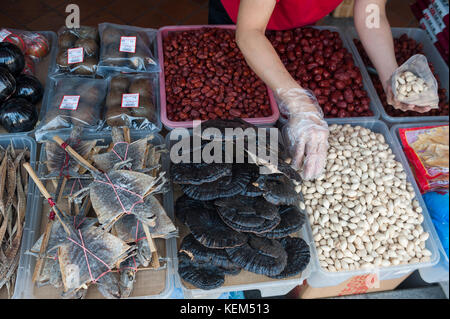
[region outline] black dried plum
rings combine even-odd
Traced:
[[[257,186],[259,188],[264,191],[264,198],[268,201],[276,205],[292,205],[298,203],[300,200],[300,196],[295,190],[295,186],[291,180],[284,175],[280,174],[274,174],[272,175],[261,175],[258,179],[253,185]]]
[[[280,242],[287,254],[287,262],[286,266],[280,274],[276,275],[270,277],[280,279],[289,277],[294,276],[302,272],[307,266],[310,260],[310,252],[308,244],[304,240],[300,238],[291,237],[287,237],[280,240]]]
[[[250,172],[248,172],[245,166],[238,164],[234,164],[232,170],[232,176],[225,176],[213,182],[208,183],[204,183],[200,185],[185,184],[181,185],[183,192],[191,198],[199,200],[213,200],[218,198],[222,198],[234,196],[243,192],[246,188],[250,181],[252,176]]]
[[[190,256],[191,259],[199,263],[209,263],[220,268],[227,273],[233,274],[241,269],[241,268],[230,261],[228,255],[224,249],[215,249],[206,247],[201,244],[196,240],[192,234],[190,234],[184,237],[180,247],[180,251],[185,253]]]
[[[200,163],[179,163],[177,164],[172,164],[170,169],[171,177],[174,183],[181,184],[188,184],[199,185],[203,183],[212,182],[217,180],[225,176],[232,176],[232,168],[231,164],[218,164],[214,163],[210,164]]]
[[[249,236],[248,242],[239,247],[226,249],[227,252],[231,260],[236,264],[249,271],[258,274],[270,276],[274,276],[283,271],[287,263],[287,254],[280,242],[266,238],[262,238],[255,236]]]
[[[260,234],[260,236],[273,239],[277,239],[289,236],[288,235],[298,231],[302,228],[304,224],[306,219],[304,213],[299,210],[296,206],[280,206],[278,211],[281,218],[280,223],[273,229],[267,232]]]
[[[182,279],[198,288],[205,290],[209,290],[217,288],[223,285],[225,278],[225,274],[219,269],[221,268],[205,263],[196,263],[191,260],[188,255],[182,252],[178,252],[178,273]]]
[[[247,235],[236,231],[227,226],[222,220],[215,209],[206,207],[197,211],[193,211],[185,216],[185,222],[188,227],[195,238],[198,241],[203,245],[210,248],[230,248],[242,245],[247,241]]]
[[[241,196],[240,195],[231,198],[221,199],[215,201],[219,214],[224,222],[230,227],[238,231],[244,232],[263,233],[269,231],[277,226],[280,221],[280,216],[278,213],[278,208],[261,197],[254,197],[256,198]]]

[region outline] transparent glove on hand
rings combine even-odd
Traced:
[[[329,146],[328,141],[329,132],[327,123],[323,119],[323,113],[314,95],[310,91],[297,88],[292,89],[277,89],[276,94],[280,111],[284,115],[288,118],[288,123],[283,127],[282,132],[284,138],[289,144],[289,150],[293,159],[292,165],[297,168],[303,167],[301,174],[302,178],[306,180],[313,179],[319,176],[323,173],[326,164],[327,152]]]

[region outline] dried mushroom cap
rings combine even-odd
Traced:
[[[232,170],[232,176],[226,176],[210,183],[204,183],[200,185],[181,185],[183,192],[190,197],[199,200],[213,200],[219,198],[230,197],[242,193],[250,181],[252,172],[247,171],[245,167],[235,163]]]
[[[133,170],[139,170],[143,169],[145,161],[145,157],[147,146],[147,139],[145,138],[136,141],[130,144],[126,142],[116,142],[113,147],[112,150],[106,153],[93,155],[93,159],[95,163],[96,167],[105,172],[109,171],[117,164],[131,159],[130,165],[131,164],[130,168]]]
[[[308,244],[304,240],[300,238],[291,237],[287,237],[280,240],[280,242],[287,254],[287,264],[283,271],[277,275],[270,277],[280,279],[289,277],[294,276],[302,272],[307,266],[310,260],[310,252]]]
[[[261,175],[258,179],[253,185],[259,188],[264,191],[264,198],[268,201],[276,205],[294,205],[300,201],[300,195],[296,192],[295,187],[292,181],[285,176],[281,174],[274,174],[272,175]]]
[[[217,288],[223,285],[225,278],[224,274],[219,268],[207,263],[197,263],[192,261],[189,256],[182,252],[178,252],[178,272],[181,278],[185,281],[193,285],[198,288],[205,290],[209,290]]]
[[[217,180],[225,176],[232,176],[232,164],[218,164],[214,163],[210,164],[200,163],[179,163],[171,165],[170,171],[173,182],[179,184],[188,184],[199,185],[203,183],[212,182]]]
[[[183,252],[190,256],[192,260],[198,263],[209,263],[222,269],[228,272],[233,273],[241,269],[239,267],[229,260],[228,255],[224,249],[215,249],[206,247],[201,244],[196,240],[191,233],[183,238],[180,248],[180,252]]]
[[[286,267],[287,259],[287,254],[280,242],[271,239],[263,238],[251,235],[247,243],[239,247],[226,249],[227,252],[232,262],[251,272],[268,276],[273,276],[279,274]]]
[[[247,197],[239,195],[231,198],[216,200],[215,204],[222,219],[228,226],[238,231],[246,232],[261,233],[269,231],[277,226],[280,221],[280,217],[278,213],[278,208],[261,197]]]
[[[182,195],[176,200],[175,207],[175,215],[184,225],[186,221],[186,216],[189,214],[196,213],[201,210],[205,209],[206,205],[206,203],[202,201],[198,200],[192,199],[186,195]]]
[[[279,206],[279,215],[281,216],[281,220],[279,224],[273,229],[260,235],[260,236],[272,239],[277,239],[285,237],[300,230],[304,224],[306,219],[304,214],[295,206]]]
[[[222,220],[214,208],[204,207],[203,209],[196,211],[192,211],[185,216],[185,222],[188,227],[195,238],[198,241],[203,245],[210,248],[227,248],[236,247],[244,244],[247,240],[247,235],[236,231],[228,227]]]

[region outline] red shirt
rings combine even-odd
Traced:
[[[267,29],[272,30],[285,30],[312,24],[319,20],[334,10],[343,0],[276,0],[277,2],[268,24]],[[238,14],[240,0],[220,0],[231,19],[236,23]]]

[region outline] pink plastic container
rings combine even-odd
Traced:
[[[197,30],[203,28],[214,28],[229,29],[236,30],[236,25],[190,25],[186,26],[169,26],[163,27],[158,30],[157,38],[159,63],[161,67],[160,78],[161,116],[161,120],[165,127],[170,130],[176,128],[193,128],[193,121],[170,121],[167,116],[166,95],[165,84],[164,63],[163,44],[163,39],[167,36],[169,32],[177,32]],[[270,126],[275,124],[279,117],[280,113],[272,91],[267,87],[272,114],[270,117],[254,118],[244,118],[243,120],[255,125],[262,126]]]

